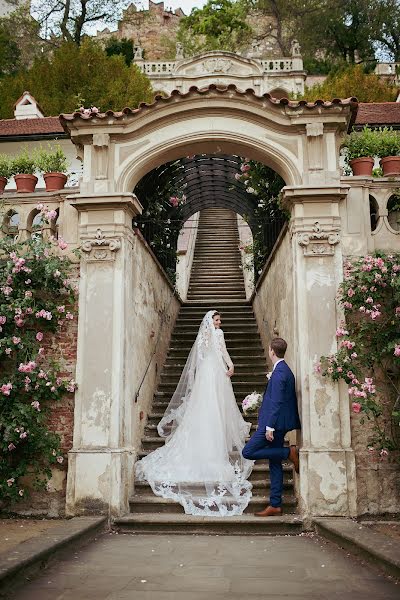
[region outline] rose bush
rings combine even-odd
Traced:
[[[337,328],[338,352],[329,356],[324,356],[316,366],[317,372],[335,381],[344,380],[347,385],[354,413],[361,413],[361,424],[364,424],[366,418],[374,422],[373,435],[369,442],[369,451],[377,450],[381,457],[387,456],[389,450],[399,450],[400,437],[400,308],[400,254],[377,253],[347,261],[344,266],[344,280],[339,289],[338,297],[345,314],[345,321]]]
[[[62,253],[68,246],[62,239],[43,240],[39,234],[24,242],[16,244],[8,238],[0,239],[0,506],[5,506],[27,495],[31,484],[36,488],[44,487],[51,475],[51,466],[63,462],[59,436],[49,429],[49,414],[54,403],[67,393],[73,393],[76,386],[74,379],[59,376],[61,366],[56,364],[47,350],[55,333],[60,331],[64,324],[75,318],[72,309],[75,299],[74,285],[71,281],[71,261]],[[45,207],[39,206],[44,221],[53,216]]]

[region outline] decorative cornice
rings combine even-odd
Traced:
[[[145,111],[151,110],[161,105],[172,104],[185,99],[195,97],[209,97],[217,95],[231,97],[232,95],[254,101],[255,104],[265,105],[265,100],[274,107],[297,111],[301,109],[311,113],[319,113],[321,109],[328,110],[334,108],[350,108],[351,112],[356,111],[358,104],[357,98],[340,99],[335,97],[332,101],[317,100],[311,103],[304,100],[295,101],[284,98],[276,98],[267,93],[258,96],[253,89],[239,90],[233,83],[227,86],[212,84],[201,89],[196,86],[191,87],[185,94],[178,90],[173,90],[169,96],[156,95],[153,103],[140,103],[138,108],[132,109],[128,107],[118,112],[110,110],[103,113],[92,112],[88,114],[78,112],[60,115],[60,121],[65,131],[69,134],[71,125],[78,127],[83,126],[89,121],[102,126],[110,119],[120,121],[129,116],[135,116]]]

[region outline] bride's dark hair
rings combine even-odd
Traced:
[[[213,313],[212,317],[214,318],[214,317],[218,315],[219,316],[221,316],[221,313],[219,311],[215,310]]]

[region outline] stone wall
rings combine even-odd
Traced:
[[[25,499],[12,507],[12,512],[24,515],[45,515],[51,518],[65,516],[65,502],[68,462],[66,457],[73,444],[74,414],[74,394],[67,394],[58,402],[54,403],[51,412],[49,422],[49,430],[57,433],[61,439],[61,453],[64,458],[63,465],[52,466],[52,476],[47,485],[46,490],[36,491],[32,489],[30,481],[28,484],[29,496]],[[64,324],[61,328],[44,347],[47,354],[60,365],[59,377],[75,378],[76,370],[78,315],[76,306],[74,311],[75,319]],[[78,282],[79,274],[77,267],[73,279]]]
[[[129,331],[127,331],[127,343],[131,348],[131,354],[133,358],[131,375],[129,378],[134,406],[132,427],[134,431],[135,450],[140,451],[140,440],[146,419],[166,356],[172,332],[180,306],[180,301],[163,270],[144,239],[138,230],[132,251],[134,257],[133,270],[131,284],[133,289],[132,294],[134,301],[132,308]],[[139,392],[140,384],[143,382]]]
[[[274,337],[282,337],[288,342],[288,350],[285,358],[292,370],[296,372],[296,355],[299,344],[295,337],[293,275],[293,264],[289,231],[285,229],[278,240],[274,251],[271,255],[257,284],[252,299],[254,312],[257,320],[264,348],[267,355],[269,341]]]

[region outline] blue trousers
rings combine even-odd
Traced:
[[[245,459],[253,460],[264,459],[269,459],[271,488],[270,491],[270,505],[273,507],[280,507],[282,503],[283,475],[282,461],[287,460],[290,450],[284,446],[284,438],[287,432],[276,430],[274,433],[274,438],[272,442],[268,441],[265,436],[265,429],[257,429],[251,438],[246,444],[243,449],[242,454]]]

